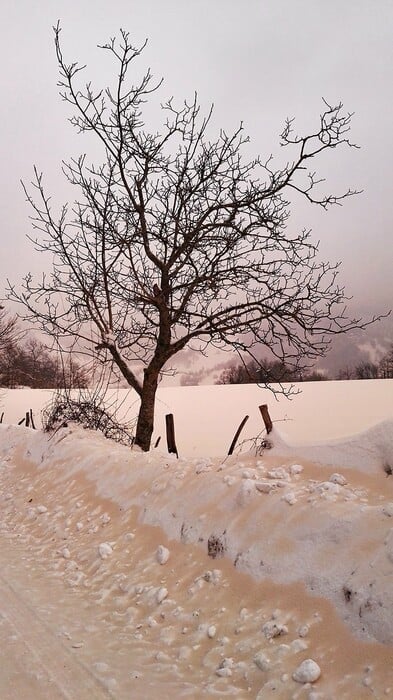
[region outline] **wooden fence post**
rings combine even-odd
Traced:
[[[269,413],[267,404],[259,405],[259,409],[261,413],[262,417],[267,433],[268,434],[272,431],[273,427],[273,426]]]
[[[249,417],[250,416],[246,415],[240,424],[236,432],[229,449],[228,454],[228,456],[232,454],[235,447],[238,439],[243,428]]]
[[[30,408],[29,414],[30,418],[30,422],[32,427],[35,431],[35,428],[36,430],[34,422],[32,409]]]
[[[174,421],[173,414],[166,414],[165,418],[166,424],[166,430],[167,442],[168,452],[176,454],[178,459],[178,453],[175,440]]]

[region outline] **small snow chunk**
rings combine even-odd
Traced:
[[[167,598],[168,594],[168,590],[164,587],[160,587],[156,593],[156,597],[155,595],[156,601],[159,605],[160,604]]]
[[[98,548],[98,552],[101,559],[105,559],[109,557],[113,552],[112,546],[109,543],[105,542],[106,543],[101,543]]]
[[[216,670],[216,675],[220,676],[221,677],[230,677],[232,674],[232,669],[234,665],[233,659],[229,657],[230,658],[224,658],[217,669]]]
[[[83,528],[83,523],[79,521],[76,524],[76,529],[77,531],[81,531]]]
[[[282,467],[277,467],[267,472],[266,476],[270,479],[288,480],[289,478],[288,472]]]
[[[213,583],[213,585],[217,585],[220,581],[222,576],[222,573],[220,569],[213,569],[212,571],[210,570],[206,571],[203,575],[203,578],[205,581]]]
[[[339,473],[335,473],[330,476],[329,481],[329,482],[343,486],[347,484],[348,482],[345,476]]]
[[[306,624],[299,627],[298,632],[299,637],[303,638],[307,636],[309,632],[309,626]]]
[[[265,623],[262,628],[263,633],[267,639],[271,639],[280,636],[288,634],[288,627],[272,620]]]
[[[207,634],[208,638],[213,639],[216,635],[217,630],[215,625],[210,625],[207,630]]]
[[[104,515],[101,515],[100,519],[103,525],[108,524],[111,520],[110,516],[106,513],[102,514]]]
[[[203,460],[198,460],[195,465],[195,473],[198,474],[205,472],[211,471],[212,461],[209,459],[201,459]]]
[[[42,514],[46,513],[48,510],[46,506],[42,505],[38,505],[36,509],[37,511],[37,513]]]
[[[244,470],[243,470],[241,475],[242,477],[242,479],[253,479],[254,475],[254,473],[252,470],[246,469]]]
[[[270,667],[270,659],[262,652],[258,652],[254,657],[254,662],[257,667],[262,671],[267,671]]]
[[[288,654],[291,650],[291,646],[287,644],[280,644],[277,648],[277,654],[280,656],[284,656]]]
[[[291,475],[297,475],[303,472],[304,468],[302,465],[296,464],[294,464],[289,467],[289,471]]]
[[[236,500],[238,505],[242,506],[248,503],[255,493],[255,483],[252,479],[246,478],[248,479],[243,480],[240,487]]]
[[[225,667],[221,668],[221,667],[216,670],[216,675],[220,677],[228,677],[232,676],[232,671],[229,667]]]
[[[294,492],[289,492],[285,494],[284,494],[281,499],[290,505],[294,505],[297,502],[296,495]]]
[[[300,653],[298,652],[305,651],[308,647],[308,642],[303,638],[297,638],[299,639],[294,639],[291,643],[291,647],[293,652],[296,653]]]
[[[223,477],[223,481],[228,487],[233,486],[236,482],[236,477],[235,477],[231,475],[227,475]]]
[[[382,508],[382,512],[388,517],[393,517],[393,503],[388,503]]]
[[[156,552],[156,559],[159,564],[162,565],[166,564],[168,560],[170,555],[170,551],[164,546],[163,545],[159,545]]]
[[[70,559],[71,556],[70,551],[67,547],[65,547],[61,550],[61,554],[64,559]]]
[[[299,683],[312,683],[318,680],[321,674],[321,670],[318,664],[312,659],[306,659],[299,665],[292,675],[293,680]]]
[[[259,481],[255,482],[255,487],[259,492],[268,494],[275,490],[276,486],[274,483],[264,482],[257,482]]]

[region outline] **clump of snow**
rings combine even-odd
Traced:
[[[113,554],[113,549],[110,543],[106,542],[103,543],[99,544],[98,549],[98,553],[101,558],[102,559],[106,559]]]
[[[268,494],[270,493],[277,488],[276,484],[275,484],[271,482],[255,482],[255,487],[259,492]]]
[[[42,514],[47,513],[48,510],[46,506],[42,505],[38,505],[36,509],[37,513]]]
[[[263,633],[267,639],[271,639],[288,634],[288,627],[273,620],[272,620],[265,623],[262,628]]]
[[[318,664],[312,659],[306,659],[301,663],[293,673],[292,677],[296,682],[305,684],[308,683],[313,683],[318,680],[321,674],[321,670]]]
[[[163,587],[160,587],[157,592],[156,591],[155,598],[157,603],[160,604],[166,599],[168,595],[168,591],[167,588]]]
[[[267,471],[266,475],[269,479],[280,480],[285,480],[289,479],[289,475],[287,470],[282,467],[278,467]]]
[[[156,558],[158,563],[162,565],[166,564],[168,561],[170,556],[170,552],[169,549],[162,545],[159,545],[156,552]]]
[[[267,671],[270,667],[271,662],[264,652],[258,652],[254,657],[254,662],[258,668],[262,671]]]
[[[329,481],[335,484],[338,484],[342,486],[347,485],[348,481],[344,475],[337,473],[335,473],[330,476]]]

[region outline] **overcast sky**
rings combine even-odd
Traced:
[[[232,130],[242,119],[251,138],[251,152],[265,156],[274,153],[280,163],[278,137],[286,117],[296,117],[299,131],[316,128],[323,98],[334,104],[342,100],[347,111],[354,112],[352,137],[362,148],[339,151],[317,163],[317,172],[328,179],[327,190],[338,193],[350,186],[365,193],[326,213],[304,203],[296,203],[290,226],[312,228],[321,245],[322,257],[343,261],[341,279],[362,310],[374,312],[392,306],[393,276],[392,224],[393,220],[393,0],[182,0],[70,0],[59,2],[55,0],[1,0],[1,86],[1,225],[0,296],[7,276],[15,282],[30,270],[38,272],[48,263],[24,239],[30,228],[20,180],[30,181],[33,163],[44,172],[46,184],[59,202],[66,196],[60,175],[61,160],[88,151],[93,158],[89,142],[75,135],[67,122],[68,110],[58,95],[52,26],[60,18],[65,59],[88,63],[87,76],[97,85],[110,81],[112,63],[95,48],[124,27],[136,43],[149,38],[143,61],[157,77],[165,77],[162,96],[183,99],[197,90],[203,105],[215,104],[214,126]]]

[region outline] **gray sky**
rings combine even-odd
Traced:
[[[286,117],[296,117],[300,133],[316,127],[324,98],[333,104],[342,100],[347,111],[354,112],[352,138],[362,149],[337,151],[317,163],[318,172],[328,179],[327,189],[337,193],[349,187],[365,190],[363,194],[326,213],[304,203],[296,203],[290,226],[312,228],[321,245],[321,257],[343,261],[341,279],[361,310],[373,312],[392,306],[393,136],[393,0],[213,0],[97,0],[93,2],[45,0],[2,0],[0,13],[2,106],[1,111],[1,225],[0,296],[7,276],[17,282],[25,272],[42,270],[46,262],[24,239],[29,232],[28,211],[19,180],[30,181],[33,163],[44,172],[47,188],[58,202],[67,196],[60,173],[61,160],[86,151],[95,159],[90,143],[75,134],[67,122],[68,110],[58,95],[52,25],[62,20],[64,58],[89,64],[85,77],[105,86],[112,76],[110,61],[95,48],[124,27],[137,44],[146,37],[150,38],[142,63],[165,80],[161,95],[181,100],[197,90],[203,106],[215,103],[214,126],[232,130],[242,119],[252,140],[249,153],[276,154],[280,163],[278,137]]]

